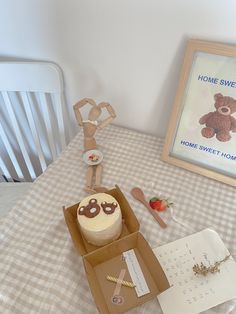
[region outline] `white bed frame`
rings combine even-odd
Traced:
[[[50,162],[55,160],[72,136],[67,109],[65,105],[64,88],[63,78],[61,69],[55,63],[45,62],[0,62],[0,166],[2,174],[10,181],[14,179],[21,181],[32,181],[41,173],[45,170]]]

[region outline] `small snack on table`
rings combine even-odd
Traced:
[[[95,162],[97,162],[99,160],[99,156],[95,154],[90,154],[92,155],[88,155],[90,156],[88,157],[90,161]]]
[[[108,194],[104,193],[97,193],[87,197],[81,201],[77,210],[77,218],[79,225],[81,231],[85,239],[90,243],[97,246],[102,246],[107,244],[115,240],[120,236],[122,228],[122,219],[121,210],[119,205],[116,199],[112,196]]]

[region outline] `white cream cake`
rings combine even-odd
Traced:
[[[115,240],[120,236],[122,228],[122,216],[120,207],[116,199],[112,196],[108,194],[104,193],[97,193],[87,197],[81,201],[77,210],[77,218],[79,225],[81,231],[85,239],[90,243],[97,246],[102,246],[107,244]]]

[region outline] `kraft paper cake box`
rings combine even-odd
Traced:
[[[65,219],[66,222],[73,241],[76,248],[82,256],[99,248],[98,246],[95,246],[87,242],[82,235],[79,227],[77,221],[77,210],[79,203],[67,208],[63,208]],[[118,202],[120,206],[122,214],[122,232],[120,238],[124,237],[139,230],[140,225],[133,211],[125,197],[117,185],[105,193],[112,195]]]
[[[83,237],[77,223],[77,210],[79,203],[67,208],[63,208],[65,219],[70,233],[76,249],[82,257],[87,277],[94,300],[100,313],[105,314],[113,313],[116,314],[123,313],[150,300],[160,293],[169,288],[169,284],[167,279],[161,266],[148,243],[139,231],[139,223],[133,211],[125,197],[117,185],[116,187],[106,192],[114,197],[119,203],[121,209],[123,221],[122,232],[118,240],[102,247],[97,247],[88,243]],[[114,292],[116,284],[107,280],[105,276],[109,275],[115,277],[119,277],[121,269],[126,269],[125,280],[132,281],[125,261],[122,253],[133,249],[137,258],[150,292],[138,298],[134,288],[121,286],[120,295],[122,295],[122,302],[116,305],[113,301]]]

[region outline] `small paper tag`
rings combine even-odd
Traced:
[[[141,268],[138,261],[135,253],[133,249],[130,250],[123,253],[132,281],[135,285],[135,290],[137,294],[138,297],[140,297],[149,293],[150,293],[150,291],[148,287]]]
[[[122,269],[119,275],[118,280],[119,280],[117,284],[116,285],[115,290],[113,294],[114,295],[118,295],[120,294],[121,286],[122,286],[121,282],[124,278],[126,271],[125,269]]]

